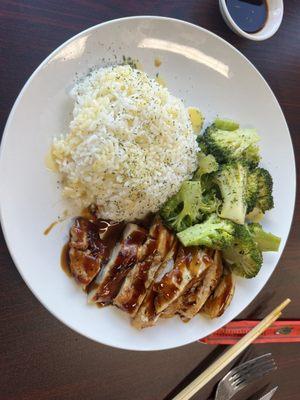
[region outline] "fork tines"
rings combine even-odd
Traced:
[[[239,390],[255,380],[260,378],[272,371],[276,369],[276,364],[270,353],[257,357],[243,364],[232,369],[228,375],[228,380],[232,386],[239,389]]]

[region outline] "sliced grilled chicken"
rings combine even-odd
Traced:
[[[234,293],[235,287],[234,279],[231,272],[227,269],[226,269],[219,283],[212,294],[208,299],[204,305],[201,311],[211,318],[220,317],[224,312],[231,302]]]
[[[89,250],[82,251],[72,247],[69,250],[69,257],[70,265],[69,267],[72,274],[78,282],[82,287],[83,289],[87,289],[86,288],[98,273],[100,269],[101,258],[93,255]]]
[[[155,307],[158,314],[165,310],[170,304],[183,294],[187,286],[193,279],[197,279],[206,269],[212,262],[211,258],[199,247],[189,247],[187,248],[181,247],[178,252],[174,267],[171,271],[164,275],[160,282],[156,285],[157,295],[155,299]]]
[[[196,315],[203,306],[213,291],[216,287],[221,278],[223,271],[223,267],[221,255],[221,251],[215,251],[213,262],[207,270],[204,275],[203,279],[199,284],[194,286],[186,293],[182,299],[182,303],[178,313],[181,316],[182,320],[186,322]]]
[[[147,237],[147,231],[143,228],[131,223],[129,223],[126,227],[123,233],[123,237],[122,241],[116,244],[113,250],[109,261],[96,278],[92,288],[88,295],[88,301],[91,302],[101,303],[103,305],[110,304],[117,294],[128,272],[143,256],[143,245]]]
[[[168,261],[164,263],[164,268],[161,269],[154,282],[150,288],[136,316],[133,321],[133,325],[138,328],[142,328],[154,325],[163,311],[180,297],[191,280],[199,278],[204,271],[212,263],[212,259],[209,257],[208,253],[197,247],[186,248],[180,247],[176,256],[175,263],[173,258],[175,251],[168,256]]]
[[[175,236],[166,228],[163,226],[162,221],[157,217],[150,228],[149,236],[143,247],[143,259],[132,268],[128,274],[118,294],[115,298],[113,302],[115,305],[127,312],[132,316],[134,316],[146,295],[147,290],[153,281],[156,273],[176,240]]]
[[[124,224],[115,223],[108,221],[79,217],[75,221],[70,231],[69,250],[69,265],[71,273],[80,284],[84,290],[88,291],[88,298],[89,302],[107,305],[112,303],[128,313],[132,318],[132,324],[139,329],[155,325],[159,317],[167,318],[178,314],[183,321],[187,322],[200,311],[212,318],[221,316],[230,303],[234,292],[234,282],[231,272],[227,269],[223,269],[221,252],[197,247],[183,248],[175,237],[162,223],[159,217],[154,218],[148,234],[147,229],[131,223],[127,224],[124,230]],[[122,238],[118,239],[123,231]]]
[[[79,218],[76,218],[71,228],[70,233],[70,239],[69,246],[75,248],[79,250],[85,250],[88,248],[89,242],[89,238],[90,232],[97,234],[96,230],[96,226],[88,220],[82,217],[77,217]]]
[[[174,259],[176,256],[178,246],[178,242],[174,240],[172,247],[161,265],[156,273],[155,279],[150,285],[141,304],[132,321],[133,326],[139,329],[154,326],[159,317],[155,309],[154,301],[158,291],[155,290],[155,286],[160,280],[162,276],[173,268],[174,264]]]
[[[78,217],[74,222],[70,230],[69,253],[69,267],[72,274],[84,289],[88,286],[99,272],[101,268],[109,256],[110,252],[110,242],[108,237],[101,237],[100,233],[103,226],[106,226],[106,233],[109,229],[110,225],[108,221],[98,221],[94,223],[83,217]]]
[[[198,251],[202,252],[202,260],[204,260],[200,268],[194,273],[192,278],[185,288],[182,294],[174,301],[162,312],[161,317],[166,318],[170,318],[176,315],[184,306],[185,300],[188,295],[203,282],[205,276],[208,270],[212,265],[214,261],[212,257],[214,252],[210,249],[204,248],[206,249],[200,249],[199,247]]]

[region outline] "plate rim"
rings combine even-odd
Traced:
[[[17,96],[11,109],[4,127],[3,133],[0,145],[0,165],[1,167],[8,132],[16,110],[27,88],[39,72],[60,50],[79,37],[107,25],[132,20],[141,20],[146,19],[173,22],[188,26],[201,32],[204,32],[215,39],[220,40],[226,46],[228,46],[235,52],[256,72],[271,96],[272,96],[284,122],[286,128],[289,135],[289,144],[292,151],[294,180],[293,184],[294,192],[292,216],[286,239],[277,262],[270,275],[256,295],[241,312],[253,302],[268,282],[275,271],[280,261],[291,232],[291,230],[294,220],[297,189],[297,175],[295,153],[292,137],[285,116],[278,100],[273,91],[266,80],[253,63],[239,50],[227,41],[215,33],[199,25],[180,19],[168,17],[152,15],[135,15],[113,19],[99,23],[81,31],[69,38],[52,51],[38,66],[27,79],[25,83]],[[161,351],[180,347],[196,342],[193,340],[188,340],[184,343],[156,348],[152,348],[122,347],[122,343],[118,344],[113,344],[106,340],[101,342],[88,334],[82,332],[73,327],[67,322],[57,315],[54,311],[49,309],[40,296],[23,275],[22,269],[16,261],[6,230],[5,225],[1,201],[1,193],[0,195],[0,221],[5,241],[10,255],[14,264],[25,283],[32,293],[48,312],[71,330],[97,343],[108,346],[124,350],[135,351]]]

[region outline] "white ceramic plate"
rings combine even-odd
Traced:
[[[247,59],[228,43],[206,30],[182,21],[158,17],[133,17],[108,22],[88,29],[68,41],[51,54],[32,75],[21,92],[10,114],[1,145],[0,176],[1,221],[8,247],[15,263],[24,280],[35,295],[51,313],[74,330],[98,342],[121,348],[139,350],[155,350],[171,348],[189,343],[207,335],[236,317],[255,297],[268,280],[276,265],[286,242],[292,219],[295,195],[295,167],[293,150],[288,128],[278,102],[264,79]],[[60,267],[60,257],[62,246],[66,242],[70,220],[56,226],[48,236],[43,235],[44,229],[66,209],[56,185],[57,176],[46,169],[44,160],[53,137],[68,130],[72,103],[68,96],[68,91],[78,77],[86,74],[91,67],[117,59],[121,61],[123,55],[138,58],[146,71],[153,76],[159,71],[172,93],[184,99],[186,104],[199,106],[209,123],[217,114],[257,128],[262,138],[261,143],[263,163],[270,171],[274,178],[275,209],[268,213],[264,223],[266,228],[283,238],[279,253],[265,254],[264,264],[258,276],[253,280],[238,279],[235,296],[229,308],[222,317],[211,321],[202,317],[195,317],[189,324],[183,324],[176,318],[160,321],[155,328],[138,331],[131,327],[125,314],[112,307],[101,309],[87,304],[86,297],[71,279],[64,274]],[[155,56],[163,62],[158,70],[154,65]]]

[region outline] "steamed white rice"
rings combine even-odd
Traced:
[[[65,136],[53,140],[52,155],[62,177],[64,195],[74,200],[82,208],[94,203],[98,206],[99,216],[117,221],[124,220],[128,221],[141,218],[150,212],[156,212],[167,199],[178,191],[183,181],[190,178],[197,165],[197,150],[196,135],[193,131],[188,113],[181,100],[171,95],[168,90],[160,85],[145,73],[127,66],[119,66],[99,69],[93,72],[75,87],[71,94],[75,101],[73,119],[70,124],[70,132]]]

